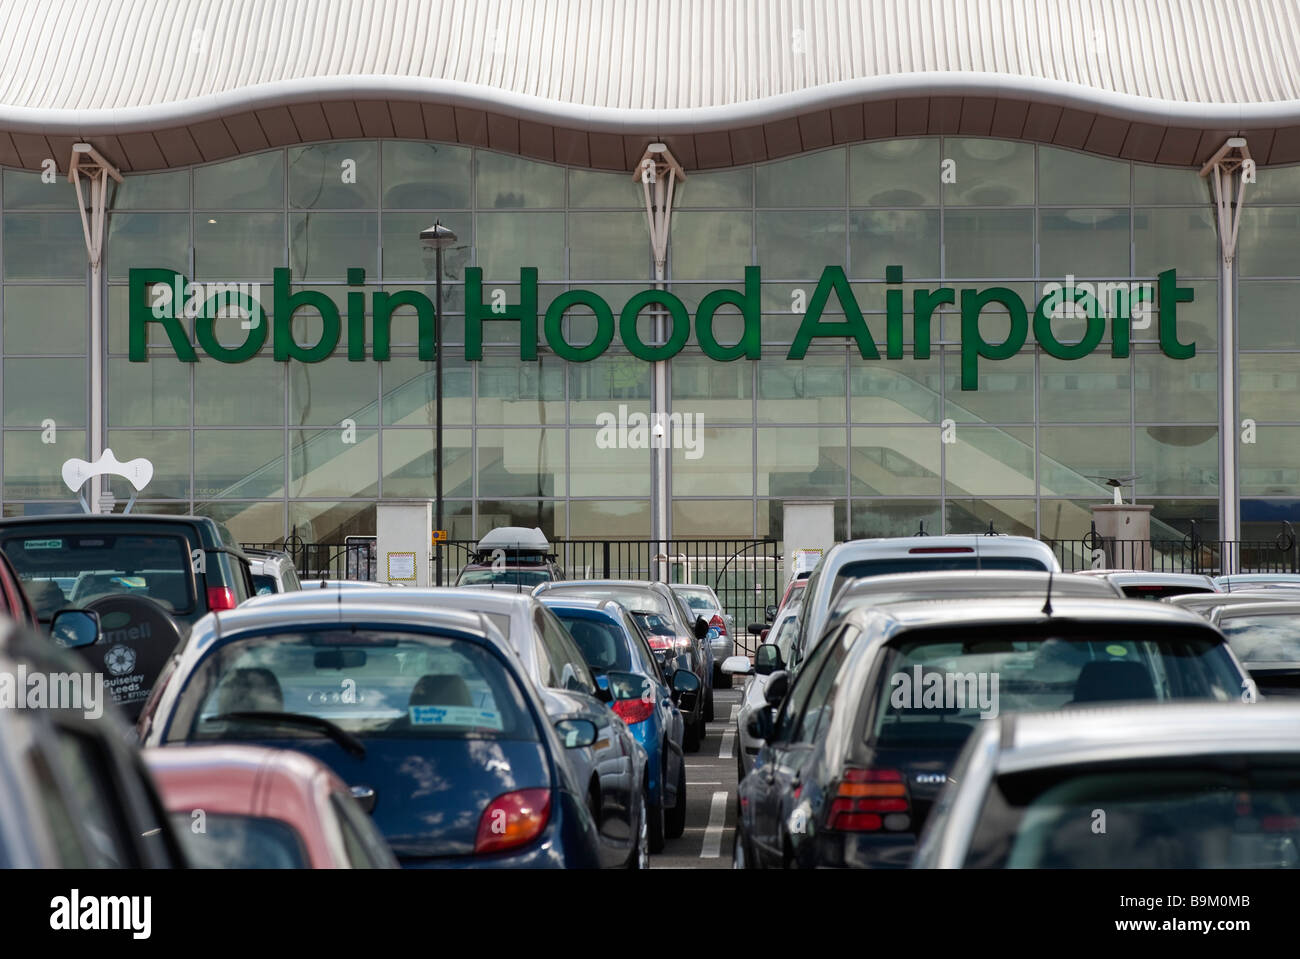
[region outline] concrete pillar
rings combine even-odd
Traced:
[[[431,541],[433,509],[433,500],[426,500],[382,501],[376,505],[376,526],[377,580],[409,586],[432,586]]]
[[[782,591],[795,570],[796,553],[803,553],[807,559],[816,560],[816,555],[808,552],[818,550],[823,553],[835,544],[834,527],[834,503],[828,500],[812,501],[784,501],[783,506],[783,538],[784,542]]]
[[[1106,504],[1092,506],[1093,521],[1098,534],[1102,538],[1101,550],[1105,553],[1102,563],[1104,568],[1145,570],[1152,569],[1152,553],[1150,539],[1150,516],[1153,506],[1148,504]]]

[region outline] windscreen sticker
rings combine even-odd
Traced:
[[[30,540],[24,540],[22,544],[24,550],[57,550],[62,548],[64,542],[60,539],[34,539]]]
[[[1106,647],[1106,652],[1113,656],[1119,657],[1123,657],[1127,655],[1127,648],[1121,645],[1115,644],[1111,644]]]
[[[463,726],[489,728],[499,731],[504,729],[501,713],[493,710],[462,706],[425,706],[409,706],[409,714],[412,725]]]

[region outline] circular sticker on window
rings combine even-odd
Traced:
[[[1111,644],[1106,647],[1106,652],[1113,656],[1122,657],[1127,654],[1127,650],[1124,646],[1116,644]]]

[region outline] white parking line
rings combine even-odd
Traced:
[[[714,792],[712,797],[709,821],[706,828],[700,858],[719,858],[721,847],[723,830],[725,826],[727,803],[728,796],[726,792]]]
[[[721,738],[721,743],[718,757],[721,759],[727,759],[732,758],[732,751],[735,738],[735,730],[732,728],[727,728],[724,732]]]
[[[734,722],[737,720],[741,707],[739,703],[733,704],[730,715],[730,721]]]

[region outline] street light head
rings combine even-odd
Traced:
[[[421,242],[427,246],[438,248],[445,248],[456,242],[458,238],[454,232],[439,222],[435,222],[435,224],[421,231],[419,235]]]

